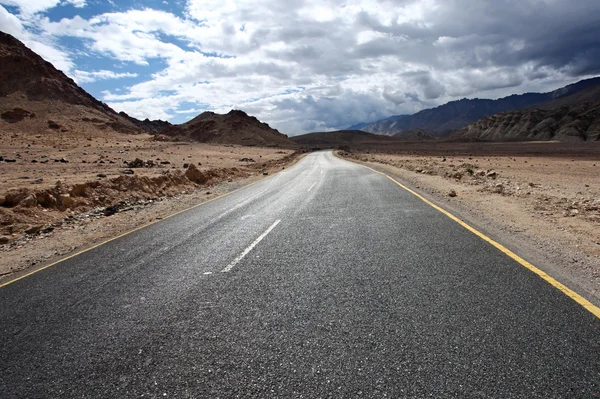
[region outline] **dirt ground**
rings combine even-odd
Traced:
[[[227,192],[273,173],[294,162],[298,154],[293,150],[286,149],[203,144],[188,142],[155,141],[151,135],[128,135],[109,131],[87,135],[58,131],[39,134],[0,133],[0,246],[0,282],[81,249]]]
[[[477,143],[460,143],[436,144],[434,148],[427,149],[427,144],[414,144],[392,148],[371,148],[339,153],[344,157],[365,163],[400,179],[436,201],[507,245],[560,280],[577,288],[598,304],[600,297],[600,145],[596,143],[573,144],[559,143]]]

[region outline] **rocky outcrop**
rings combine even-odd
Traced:
[[[539,109],[514,111],[494,115],[480,120],[452,134],[452,138],[464,140],[499,141],[516,140],[548,140],[571,141],[600,141],[600,102],[588,102],[571,106],[566,106],[551,110],[543,110]]]

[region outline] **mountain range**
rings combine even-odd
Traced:
[[[423,110],[413,115],[397,115],[364,126],[359,129],[367,132],[392,136],[403,138],[403,132],[408,131],[408,137],[412,136],[415,129],[426,132],[431,136],[439,138],[446,137],[455,131],[463,128],[483,118],[499,113],[516,110],[530,108],[552,109],[562,105],[567,105],[592,100],[598,97],[593,94],[600,84],[600,78],[593,78],[578,82],[548,93],[529,93],[518,95],[513,95],[495,100],[487,99],[463,99],[447,103],[431,109]]]

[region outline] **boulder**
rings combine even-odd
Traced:
[[[7,207],[11,207],[17,205],[29,195],[29,192],[25,190],[15,190],[7,193],[4,197],[4,201],[3,205]]]
[[[119,210],[119,205],[113,205],[105,208],[103,212],[104,216],[111,216],[118,212]]]
[[[20,205],[26,207],[34,207],[38,204],[36,196],[32,194],[30,194],[30,195],[23,199],[19,204]]]
[[[0,116],[1,118],[9,123],[15,123],[20,121],[27,117],[31,117],[31,118],[35,117],[35,114],[21,108],[15,108],[12,110],[6,111],[1,114]]]
[[[186,171],[185,176],[191,181],[198,184],[202,184],[206,182],[208,179],[206,175],[201,171],[193,164],[189,164]]]
[[[88,196],[87,195],[87,185],[85,184],[75,184],[69,192],[70,196],[75,197],[79,196],[84,197]]]
[[[46,208],[55,207],[57,204],[57,200],[52,194],[45,192],[43,192],[36,195],[37,203],[42,206]]]
[[[130,162],[125,161],[126,164],[128,168],[138,168],[149,167],[153,166],[153,162],[151,161],[144,161],[140,158],[136,158],[134,161],[130,161]]]
[[[54,121],[50,120],[48,120],[48,127],[52,129],[59,129],[62,127],[59,124]]]
[[[61,194],[58,199],[58,202],[59,200],[61,206],[65,208],[71,208],[75,207],[76,203],[74,199],[68,194]]]
[[[41,230],[43,226],[41,225],[34,225],[36,226],[32,226],[25,230],[25,234],[26,233],[31,235],[36,234]]]

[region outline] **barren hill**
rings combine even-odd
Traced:
[[[294,142],[285,135],[280,133],[275,129],[271,128],[268,124],[261,122],[256,118],[238,110],[233,110],[226,114],[217,114],[213,112],[204,112],[193,119],[181,125],[174,125],[167,127],[161,131],[162,135],[173,137],[183,137],[191,139],[195,141],[217,143],[236,144],[254,146],[287,146],[294,145]]]
[[[373,143],[382,143],[396,141],[391,137],[368,133],[360,130],[341,130],[343,131],[321,132],[317,132],[291,137],[292,140],[298,144],[314,146],[329,146],[352,145],[359,145]]]
[[[124,118],[108,106],[94,98],[67,76],[11,35],[0,32],[0,103],[0,112],[2,129],[7,132],[38,133],[55,130],[83,132],[96,132],[107,129],[125,133],[139,133],[144,131],[128,118]]]
[[[452,139],[483,140],[489,141],[524,140],[594,141],[600,140],[600,85],[586,87],[581,90],[570,90],[571,94],[558,96],[554,99],[542,104],[537,108],[530,108],[497,114],[482,119],[452,134]],[[571,86],[579,85],[584,82],[597,81],[598,79],[587,80]]]
[[[519,140],[548,140],[571,141],[600,141],[600,101],[595,102],[588,102],[552,109],[534,109],[520,110],[497,114],[480,120],[452,134],[452,138],[459,139],[494,141]]]

